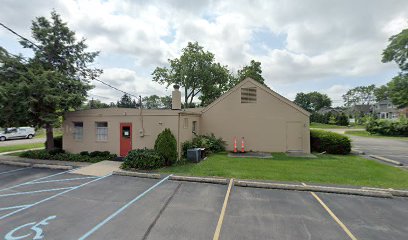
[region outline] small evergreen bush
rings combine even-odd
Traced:
[[[85,156],[89,156],[89,152],[87,151],[83,151],[79,153],[81,154],[79,155]]]
[[[156,169],[164,166],[165,165],[165,161],[163,157],[157,151],[150,149],[137,149],[129,152],[127,156],[124,158],[124,162],[122,163],[121,167],[126,170],[131,169],[138,169],[147,170]]]
[[[154,149],[156,152],[162,156],[164,160],[166,165],[169,166],[173,164],[177,161],[178,157],[177,148],[177,143],[176,139],[169,128],[166,128],[164,131],[159,134],[155,142]]]
[[[311,151],[318,152],[324,152],[332,154],[341,154],[345,155],[350,153],[351,149],[351,143],[350,139],[346,136],[337,133],[321,130],[310,130],[310,137]]]

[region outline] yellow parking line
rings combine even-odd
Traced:
[[[357,240],[357,239],[345,225],[331,210],[314,192],[310,192],[311,194],[322,206],[329,214],[334,220],[345,232],[352,240]],[[307,185],[305,183],[301,183],[305,186]]]
[[[221,232],[221,229],[225,213],[228,202],[229,197],[231,190],[233,182],[233,179],[230,179],[229,185],[227,190],[223,204],[221,211],[216,228],[214,235],[213,240],[218,240]]]

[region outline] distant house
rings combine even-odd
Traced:
[[[321,109],[317,111],[317,113],[322,114],[326,114],[331,113],[333,115],[339,115],[343,113],[343,110],[339,108],[325,107],[321,108]]]
[[[380,119],[390,119],[392,120],[397,119],[401,116],[405,116],[406,117],[408,116],[408,112],[407,108],[399,109],[389,100],[382,100],[373,105],[372,108],[373,114],[379,118]]]
[[[365,105],[354,105],[350,107],[346,110],[346,113],[354,118],[358,117],[372,114],[372,105],[368,105],[364,104]]]
[[[125,157],[131,149],[153,148],[157,135],[166,128],[169,128],[176,138],[179,152],[180,152],[182,143],[193,138],[195,134],[213,134],[218,137],[222,137],[227,143],[227,150],[233,150],[233,142],[236,137],[238,144],[241,148],[241,138],[245,138],[245,151],[288,152],[292,151],[310,153],[310,142],[309,119],[310,113],[295,104],[264,85],[248,77],[205,108],[191,109],[181,109],[181,93],[176,86],[172,94],[172,110],[159,110],[119,108],[92,109],[66,113],[63,125],[65,131],[63,144],[63,148],[70,152],[78,153],[82,151],[109,151]]]

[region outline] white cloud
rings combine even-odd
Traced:
[[[91,50],[101,50],[105,58],[111,55],[125,55],[131,59],[133,68],[129,67],[129,62],[116,63],[115,68],[109,63],[101,62],[105,72],[100,78],[121,88],[141,94],[165,94],[164,87],[152,82],[150,74],[154,67],[166,65],[168,58],[178,57],[183,47],[190,41],[197,41],[208,50],[214,53],[217,60],[235,70],[246,64],[252,59],[261,61],[265,78],[270,86],[276,83],[290,87],[292,93],[298,83],[312,83],[330,81],[340,78],[344,79],[344,86],[355,86],[360,84],[352,79],[375,76],[391,71],[397,71],[395,64],[381,64],[381,54],[390,36],[399,32],[408,25],[408,0],[375,1],[363,0],[328,1],[324,0],[260,1],[239,0],[221,1],[200,1],[178,0],[161,1],[85,0],[34,1],[28,2],[20,0],[3,0],[2,5],[2,15],[0,20],[26,36],[30,36],[29,30],[31,21],[37,16],[49,16],[49,12],[54,8],[60,13],[70,28],[76,32],[79,37],[85,37]],[[255,45],[252,40],[258,29],[266,29],[276,35],[286,36],[282,49],[274,49],[265,44]],[[122,94],[97,84],[92,93],[116,99]],[[0,31],[0,36],[7,41],[0,40],[0,44],[7,48],[6,42],[13,38],[6,31]],[[315,90],[330,91],[317,85]],[[326,87],[337,83],[331,82]],[[290,93],[280,92],[284,95]]]

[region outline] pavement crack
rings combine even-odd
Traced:
[[[159,212],[153,221],[149,226],[142,239],[145,240],[146,240],[154,226],[155,226],[158,220],[173,198],[175,195],[179,190],[182,184],[183,183],[179,183],[177,187],[175,189],[172,194],[166,201],[162,208],[161,208]]]

